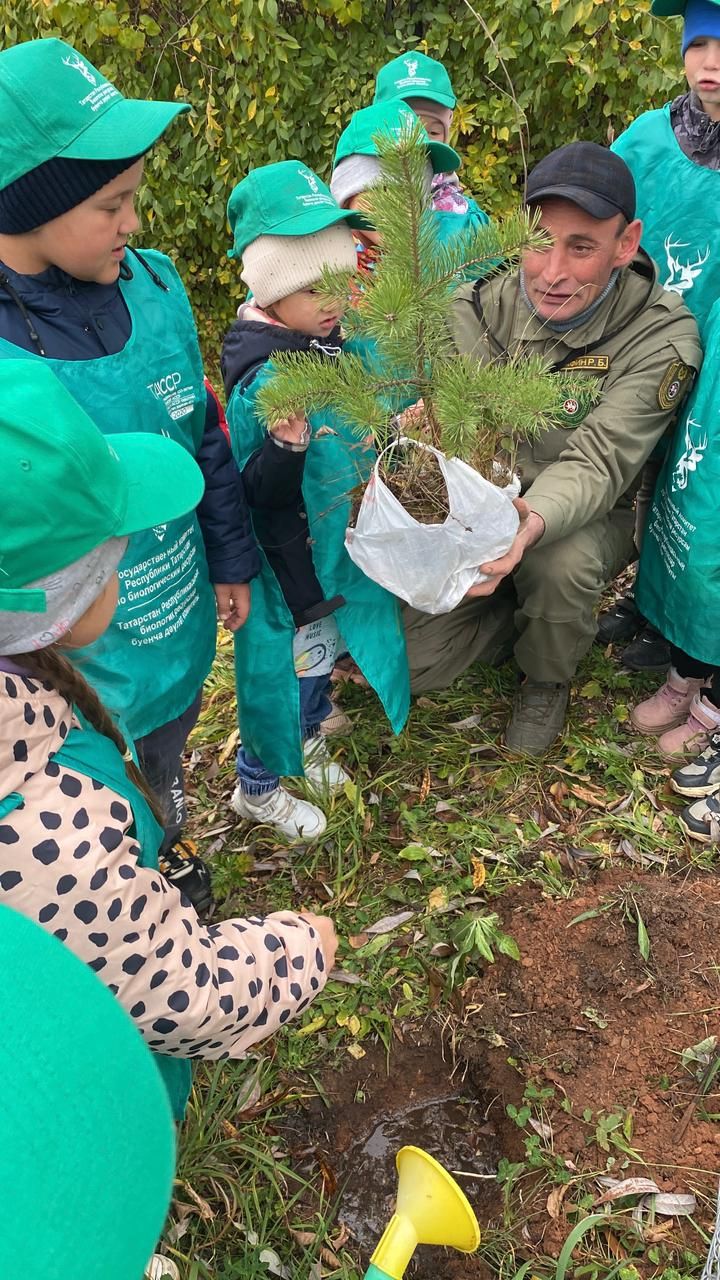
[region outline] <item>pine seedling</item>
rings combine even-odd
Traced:
[[[502,221],[464,232],[443,243],[430,198],[424,132],[419,122],[395,135],[379,134],[376,138],[383,180],[365,194],[365,206],[370,223],[382,236],[382,251],[373,272],[358,275],[352,283],[352,303],[345,317],[347,345],[336,361],[322,361],[309,354],[282,354],[273,358],[273,374],[258,392],[258,409],[268,424],[298,412],[336,411],[362,438],[372,433],[378,450],[397,437],[397,412],[421,402],[421,411],[403,419],[402,432],[468,463],[487,478],[504,485],[513,468],[517,447],[550,426],[566,398],[587,394],[587,383],[550,373],[539,359],[506,360],[485,365],[454,350],[448,322],[454,292],[464,279],[477,278],[503,265],[516,263],[525,250],[544,248],[549,242],[533,215],[519,210]],[[428,495],[428,465],[435,467],[433,456],[411,451],[403,463],[395,450],[383,473],[403,502],[405,491],[420,487],[421,499],[414,512],[422,519],[443,519],[448,510],[435,484]],[[347,297],[348,276],[326,272],[319,287],[327,298]]]

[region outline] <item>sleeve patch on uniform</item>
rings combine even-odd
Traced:
[[[672,362],[663,377],[658,392],[658,406],[665,411],[671,409],[681,402],[690,387],[693,375],[693,369],[682,361],[677,360]]]

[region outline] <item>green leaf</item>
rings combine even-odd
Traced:
[[[636,905],[637,933],[638,948],[643,959],[646,963],[649,959],[651,948],[649,936],[645,925],[639,910]]]

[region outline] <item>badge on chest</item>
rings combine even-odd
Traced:
[[[572,429],[584,420],[596,398],[596,392],[589,387],[587,392],[582,391],[565,399],[557,416],[556,425],[561,428]],[[580,355],[573,360],[562,365],[561,373],[572,372],[592,373],[598,375],[605,375],[610,369],[610,357],[605,354]]]

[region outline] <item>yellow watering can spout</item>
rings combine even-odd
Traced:
[[[474,1253],[480,1243],[480,1231],[474,1212],[457,1183],[433,1158],[419,1148],[408,1146],[400,1151],[396,1159],[399,1181],[396,1211],[373,1255],[365,1280],[401,1280],[418,1244],[449,1246],[465,1253]]]

